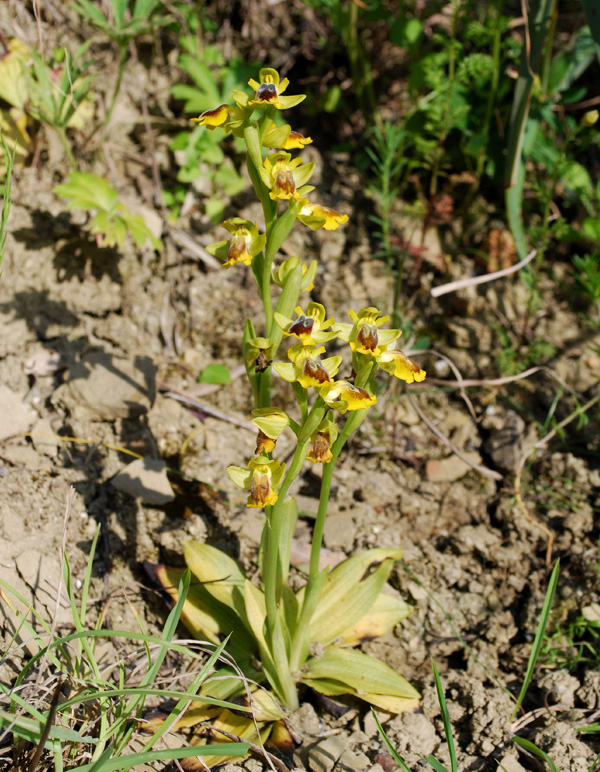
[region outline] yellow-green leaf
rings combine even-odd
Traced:
[[[409,615],[411,610],[410,606],[400,599],[385,593],[380,593],[368,612],[351,628],[344,633],[341,638],[341,645],[348,646],[356,646],[364,642],[380,637],[394,628],[396,624]]]
[[[316,610],[310,624],[310,636],[312,641],[318,641],[325,645],[335,642],[362,619],[372,606],[386,581],[394,562],[400,559],[403,553],[399,550],[378,548],[352,557],[336,566],[326,579]],[[381,564],[376,570],[368,574],[377,563]],[[302,590],[298,597],[300,604],[303,599]]]
[[[356,650],[337,647],[332,647],[326,651],[322,657],[309,659],[302,680],[306,683],[310,683],[312,679],[328,679],[345,684],[359,696],[366,699],[365,694],[386,695],[407,699],[418,700],[420,695],[406,680],[394,670],[379,660]]]

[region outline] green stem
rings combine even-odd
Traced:
[[[119,43],[119,62],[117,78],[111,101],[104,123],[104,127],[108,126],[110,122],[122,84],[122,80],[124,73],[127,55],[127,44]]]
[[[73,170],[77,169],[75,158],[73,154],[67,137],[65,128],[61,126],[57,126],[55,127],[66,155],[69,163]]]
[[[279,489],[277,502],[273,506],[267,521],[267,533],[266,552],[264,564],[265,568],[265,575],[263,579],[267,617],[267,628],[271,637],[275,628],[278,607],[281,597],[281,589],[279,580],[280,572],[279,560],[280,554],[281,522],[278,516],[290,486],[302,469],[308,450],[308,439],[302,442],[298,441],[295,453],[287,473]]]

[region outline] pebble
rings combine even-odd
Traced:
[[[434,482],[450,482],[458,480],[465,476],[472,467],[455,454],[454,454],[444,459],[431,459],[426,462],[426,476],[429,481]],[[481,464],[481,456],[475,452],[465,453],[466,458],[476,464]]]
[[[163,460],[147,457],[136,460],[125,467],[111,479],[114,488],[131,496],[150,506],[162,506],[173,501],[175,497],[166,473],[166,465]]]

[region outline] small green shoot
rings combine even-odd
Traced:
[[[560,771],[548,755],[542,750],[535,745],[535,744],[528,740],[518,736],[513,736],[512,738],[515,743],[525,750],[544,761],[548,766],[551,772],[560,772]]]
[[[434,660],[431,660],[436,690],[441,711],[445,734],[450,760],[450,772],[458,772],[456,751],[442,682]],[[375,720],[379,733],[391,755],[398,764],[403,772],[410,772],[409,768],[393,747],[386,733],[372,708],[372,714]],[[449,772],[447,768],[436,758],[430,753],[424,760],[437,772]]]
[[[520,708],[530,684],[537,664],[544,640],[544,635],[547,627],[552,606],[559,576],[559,567],[560,563],[558,560],[553,569],[550,579],[541,613],[537,631],[529,658],[525,677],[516,703],[510,717],[512,721]]]
[[[11,152],[4,137],[0,134],[0,140],[4,149],[5,169],[5,178],[2,192],[3,196],[2,208],[0,214],[0,278],[2,271],[2,263],[4,258],[8,219],[10,211],[12,172],[15,158],[16,148]]]
[[[138,247],[142,247],[148,239],[156,251],[161,251],[162,247],[160,240],[153,235],[140,216],[134,215],[129,211],[123,202],[119,200],[117,191],[111,187],[104,178],[86,173],[72,172],[67,182],[56,186],[53,192],[67,199],[70,210],[97,210],[90,223],[90,232],[98,238],[99,247],[123,247],[127,232],[131,235]]]

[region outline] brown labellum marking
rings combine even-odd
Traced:
[[[256,93],[255,98],[260,101],[272,101],[276,100],[278,95],[277,90],[275,84],[269,83],[261,83]]]
[[[265,353],[261,350],[255,362],[255,367],[256,371],[261,373],[265,371],[270,364],[270,362],[267,357]]]
[[[222,104],[221,106],[214,108],[208,110],[202,113],[200,117],[214,117],[219,115],[223,110],[224,106]]]
[[[299,132],[291,130],[288,139],[291,140],[301,141],[305,140],[305,137]]]
[[[290,326],[288,330],[288,334],[298,336],[298,337],[310,335],[314,326],[314,319],[303,315],[300,315]]]
[[[274,440],[263,433],[260,429],[257,436],[256,444],[255,455],[257,455],[263,452],[270,453],[274,448],[276,444],[276,440]]]
[[[327,456],[330,448],[330,444],[329,435],[319,432],[316,436],[313,444],[312,453],[313,459],[319,462],[323,462]]]
[[[355,385],[351,384],[348,386],[348,390],[352,395],[352,396],[358,399],[370,399],[370,396],[367,391]]]
[[[378,334],[376,325],[370,324],[364,324],[359,327],[357,338],[363,347],[371,351],[375,351],[378,344]]]
[[[246,238],[241,235],[233,236],[230,240],[227,252],[228,260],[237,261],[241,260],[247,251]]]
[[[320,360],[315,358],[308,358],[304,360],[303,370],[304,375],[309,377],[321,384],[322,383],[331,382],[331,379],[326,369]]]
[[[274,188],[283,194],[294,195],[296,188],[293,173],[287,170],[279,170],[276,175]]]
[[[252,477],[251,484],[251,497],[254,503],[263,507],[269,495],[270,489],[270,485],[269,478],[267,474],[255,471]]]

